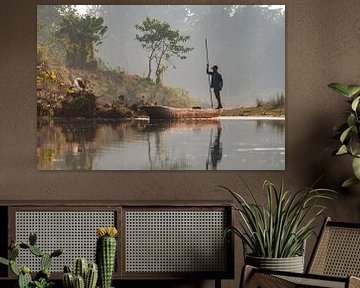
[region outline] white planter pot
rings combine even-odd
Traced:
[[[302,273],[304,272],[304,256],[298,256],[286,258],[269,258],[255,257],[250,255],[246,255],[245,259],[245,263],[252,266],[264,269],[266,269],[278,271],[282,271]]]

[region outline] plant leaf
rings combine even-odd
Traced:
[[[9,260],[5,258],[1,257],[0,258],[0,263],[5,265],[9,265]]]
[[[360,180],[360,158],[355,157],[353,160],[352,165],[353,170],[356,177],[356,178]]]
[[[337,132],[341,132],[347,128],[348,126],[352,126],[350,125],[349,124],[345,122],[346,123],[337,124],[337,125],[333,127],[333,130]]]
[[[20,272],[21,272],[20,268],[17,266],[15,261],[10,261],[10,267],[12,271],[15,275],[19,276]]]
[[[359,104],[360,98],[360,96],[356,97],[352,102],[351,107],[353,111],[357,111],[356,110]]]
[[[332,83],[328,84],[328,87],[332,89],[343,96],[350,98],[351,96],[351,95],[346,85],[339,83]]]
[[[347,119],[347,123],[349,127],[351,126],[355,126],[356,120],[356,116],[352,113],[350,114],[349,115]]]
[[[348,153],[348,149],[347,149],[346,145],[342,145],[338,150],[336,153],[336,155],[343,155]]]
[[[343,144],[346,139],[350,131],[352,130],[353,126],[348,127],[346,130],[344,130],[340,137],[341,144],[342,142]]]
[[[358,136],[357,135],[353,135],[350,139],[349,144],[350,147],[348,148],[351,148],[351,154],[356,157],[359,157],[360,155],[360,140]]]
[[[350,96],[356,95],[356,94],[360,92],[360,85],[349,85],[348,84],[347,89],[350,94]]]
[[[351,177],[353,178],[350,178],[343,182],[342,186],[343,188],[347,188],[353,185],[358,184],[360,183],[360,180],[355,177]]]

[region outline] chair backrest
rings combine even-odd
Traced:
[[[337,276],[353,276],[360,277],[360,223],[353,223],[333,222],[330,218],[326,218],[322,228],[312,256],[307,269],[307,273],[322,275]]]

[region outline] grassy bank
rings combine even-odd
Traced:
[[[230,108],[226,108],[221,111],[221,116],[274,116],[278,117],[285,116],[285,109],[283,108],[272,109],[269,107],[264,106],[262,107],[246,107]]]
[[[225,108],[221,113],[221,116],[271,116],[278,117],[285,116],[285,97],[283,93],[281,93],[265,101],[259,98],[256,99],[256,106],[248,107]]]
[[[96,117],[114,118],[133,117],[137,117],[136,108],[139,104],[164,105],[174,107],[190,107],[196,104],[192,99],[187,91],[181,88],[174,88],[154,83],[151,79],[145,78],[135,75],[131,75],[117,69],[110,69],[102,65],[97,65],[88,69],[85,68],[79,69],[68,67],[62,63],[60,65],[51,61],[46,61],[38,64],[37,75],[37,106],[38,116],[75,117],[85,117],[89,118]],[[81,91],[74,86],[74,79],[81,79],[86,82],[87,88]]]

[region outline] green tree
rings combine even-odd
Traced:
[[[194,49],[192,48],[183,46],[183,43],[190,39],[190,36],[182,35],[180,34],[179,30],[171,30],[170,26],[168,23],[147,17],[143,22],[142,25],[135,25],[135,28],[141,32],[141,34],[136,34],[136,39],[141,43],[143,48],[149,53],[148,58],[149,58],[148,65],[148,73],[147,78],[150,78],[152,73],[152,65],[154,61],[156,68],[155,70],[156,80],[157,84],[161,82],[161,78],[171,62],[171,57],[176,57],[182,59],[186,59],[186,54]]]
[[[74,67],[82,67],[87,63],[95,59],[95,47],[101,44],[108,27],[104,25],[104,19],[101,17],[97,17],[89,14],[83,15],[79,15],[74,7],[68,6],[64,6],[61,11],[61,19],[59,23],[59,27],[56,34],[62,41],[66,49],[66,60],[68,65]]]

